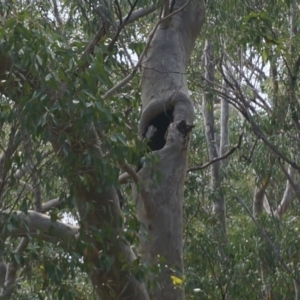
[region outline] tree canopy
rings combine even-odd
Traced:
[[[0,299],[286,299],[299,299],[300,271],[299,201],[300,197],[299,183],[300,159],[298,152],[300,140],[299,76],[300,60],[299,52],[300,8],[296,0],[258,1],[215,0],[211,1],[186,0],[131,0],[125,1],[89,0],[7,1],[0,3]]]

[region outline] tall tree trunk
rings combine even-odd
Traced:
[[[97,161],[102,158],[101,150],[97,144],[97,139],[96,132],[91,128],[86,135],[86,128],[83,133],[87,137],[86,142],[79,143],[75,138],[70,150],[76,155],[73,161],[68,160],[60,150],[64,145],[64,137],[65,132],[59,130],[53,126],[52,135],[52,144],[55,151],[60,155],[61,159],[67,161],[68,170],[67,174],[65,174],[70,186],[71,192],[75,197],[82,227],[81,232],[81,237],[87,244],[84,254],[85,261],[89,267],[91,280],[96,293],[100,299],[106,300],[113,299],[124,299],[145,300],[149,299],[145,286],[134,277],[130,270],[131,263],[135,260],[135,256],[131,249],[129,244],[121,238],[122,234],[122,230],[121,213],[118,196],[115,188],[109,185],[102,176],[97,168]],[[91,166],[86,167],[81,163],[86,152],[90,153],[92,160]],[[79,134],[78,129],[67,133],[69,137],[78,137]]]
[[[214,115],[214,95],[209,86],[208,89],[204,91],[203,96],[202,107],[205,126],[206,142],[207,140],[209,159],[212,160],[219,156],[218,142],[216,134]],[[220,170],[221,164],[219,161],[212,164],[210,169],[211,171],[211,182],[210,186],[212,195],[213,205],[213,213],[218,223],[218,227],[226,236],[226,222],[225,199],[221,189],[222,177]],[[206,40],[205,45],[204,59],[205,79],[211,84],[211,88],[213,88],[214,78],[214,71],[215,67],[214,60],[214,50],[212,42],[210,40]],[[223,99],[221,105],[221,130],[220,151],[222,155],[227,151],[229,134],[228,129],[228,117],[229,109],[227,103]],[[225,160],[222,164],[225,168],[226,165]]]
[[[172,2],[169,13],[180,11],[168,17],[158,26],[142,64],[142,113],[140,121],[139,132],[141,136],[145,136],[151,125],[155,128],[156,133],[152,136],[150,145],[152,150],[159,156],[159,162],[152,165],[145,165],[138,174],[140,180],[144,185],[148,195],[136,193],[137,209],[138,217],[147,233],[147,239],[141,238],[140,252],[145,262],[152,266],[160,264],[161,270],[156,279],[157,286],[152,292],[153,299],[184,299],[183,289],[174,287],[171,276],[181,277],[183,270],[182,220],[183,192],[187,163],[187,156],[189,141],[189,133],[192,127],[194,116],[193,104],[189,97],[185,73],[191,52],[204,20],[205,8],[203,0],[177,0]]]

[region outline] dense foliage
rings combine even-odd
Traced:
[[[104,185],[117,187],[123,195],[123,214],[124,232],[121,238],[127,240],[135,250],[139,243],[138,231],[142,229],[136,217],[130,182],[121,185],[118,178],[124,171],[124,163],[137,166],[141,157],[148,163],[155,163],[156,158],[147,154],[147,146],[138,139],[137,130],[140,111],[140,74],[135,66],[159,17],[160,8],[135,22],[125,25],[126,17],[134,10],[149,6],[151,1],[64,1],[7,1],[0,6],[0,54],[8,54],[15,65],[6,83],[1,69],[10,61],[0,59],[0,194],[1,216],[0,254],[4,261],[15,263],[18,271],[12,299],[94,299],[94,291],[87,273],[88,263],[86,257],[94,249],[90,240],[77,240],[79,253],[63,243],[37,236],[14,234],[21,226],[13,211],[47,211],[42,205],[52,199],[59,199],[58,204],[47,212],[51,219],[80,226],[72,188],[67,183],[75,168],[74,150],[81,154],[80,179],[83,186],[90,180],[89,173],[90,168],[100,177]],[[174,278],[174,285],[181,289],[184,284],[187,299],[263,299],[267,292],[271,299],[291,299],[297,295],[300,281],[299,230],[299,207],[297,202],[291,203],[291,198],[299,199],[299,134],[300,130],[299,83],[300,12],[297,1],[257,1],[213,0],[207,4],[206,22],[196,46],[188,72],[189,87],[196,109],[195,127],[192,132],[189,160],[190,167],[200,166],[209,161],[201,103],[203,93],[212,93],[214,98],[215,144],[219,143],[221,116],[220,102],[223,98],[231,104],[229,122],[230,142],[229,149],[238,144],[235,150],[227,157],[228,165],[221,170],[223,178],[221,192],[226,197],[227,242],[212,216],[211,203],[215,191],[210,190],[211,174],[208,167],[187,171],[184,206],[184,248],[185,278]],[[203,60],[204,46],[207,39],[213,42],[215,79],[213,83],[205,81]],[[266,185],[266,197],[271,208],[270,212],[254,217],[252,207],[255,190]],[[86,135],[90,124],[103,133],[100,143],[103,154],[102,159],[97,159],[88,143],[93,138]],[[137,278],[142,279],[159,271],[159,265],[154,271],[137,259],[134,272]],[[274,216],[288,187],[290,205],[284,216]],[[56,133],[64,146],[60,149],[54,149],[49,130],[54,127],[62,129]],[[104,269],[109,269],[116,257],[104,255],[101,262]],[[105,228],[95,228],[99,241],[111,233]],[[115,86],[128,76],[133,77],[115,90]],[[62,164],[58,152],[62,152],[69,168]],[[68,126],[76,133],[76,138],[67,131]],[[93,209],[93,203],[87,203],[87,209]],[[83,143],[87,151],[81,152]],[[58,93],[61,101],[55,100]],[[222,89],[225,81],[227,90]]]

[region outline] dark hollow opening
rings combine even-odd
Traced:
[[[165,138],[167,130],[169,126],[173,121],[173,109],[169,109],[156,116],[155,118],[150,121],[149,126],[152,125],[156,128],[157,131],[155,133],[150,139],[148,146],[150,147],[151,151],[159,150],[163,148],[164,147],[166,142]]]

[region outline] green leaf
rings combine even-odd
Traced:
[[[50,73],[46,75],[45,80],[45,81],[49,81],[52,77],[52,75]]]
[[[268,53],[268,49],[265,47],[264,46],[262,53],[262,58],[264,63],[266,63],[267,62],[269,58]]]

